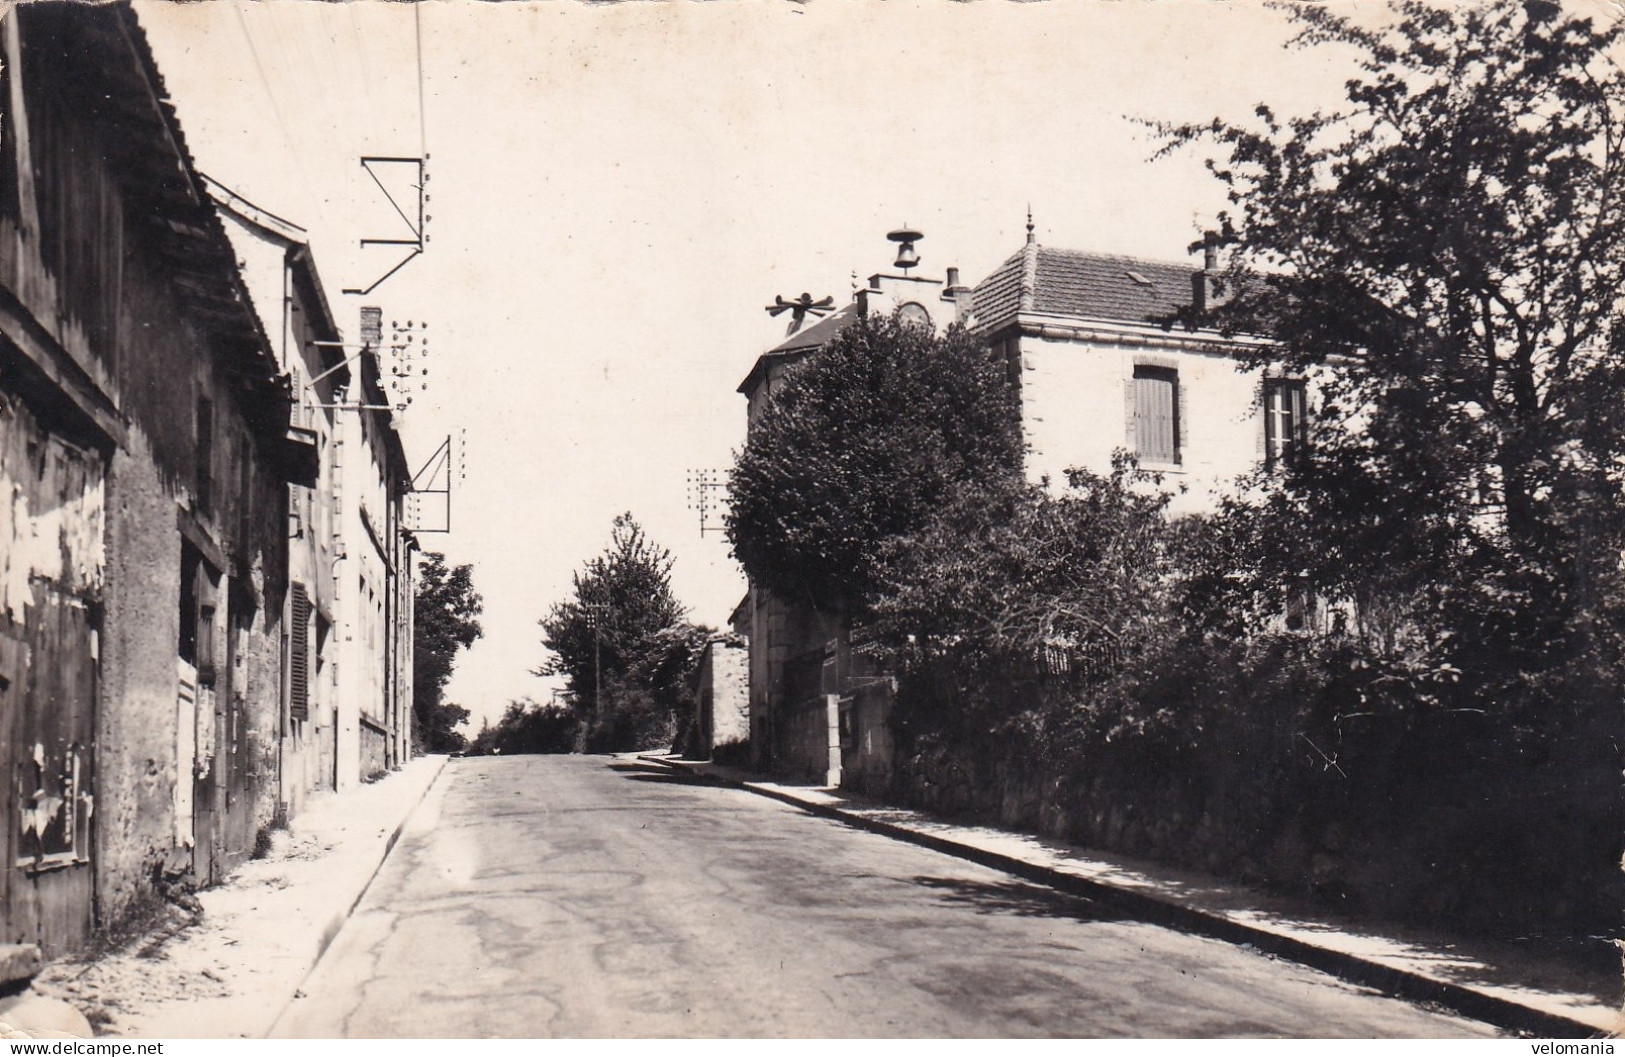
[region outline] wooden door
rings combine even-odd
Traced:
[[[11,801],[7,831],[8,868],[4,872],[5,941],[38,944],[49,954],[85,945],[94,926],[91,823],[93,802],[97,675],[96,646],[97,614],[83,601],[63,593],[44,580],[35,580],[26,624],[7,623],[0,639],[0,702],[5,714],[5,758],[9,768]]]

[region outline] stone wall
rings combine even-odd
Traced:
[[[1608,738],[1572,736],[1542,759],[1507,765],[1495,730],[1475,728],[1475,716],[1375,720],[1349,730],[1333,750],[1336,768],[1302,750],[1289,730],[1261,737],[1237,724],[1211,731],[1208,744],[1158,752],[1118,746],[1085,759],[1039,761],[991,738],[961,746],[921,737],[900,748],[889,795],[910,806],[1188,867],[1320,900],[1340,912],[1465,929],[1504,937],[1613,930],[1625,893],[1618,867],[1625,822]]]

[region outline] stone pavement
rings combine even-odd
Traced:
[[[1621,979],[1617,969],[1588,969],[1548,953],[1508,944],[1478,943],[1412,929],[1337,919],[1304,901],[1280,897],[1243,884],[1009,831],[951,822],[835,788],[792,785],[763,780],[740,769],[655,753],[639,758],[691,774],[698,779],[739,787],[863,829],[911,842],[1098,901],[1143,920],[1252,947],[1403,998],[1433,1003],[1504,1028],[1540,1037],[1584,1037],[1616,1034],[1625,1029],[1621,1008]]]
[[[445,756],[420,757],[373,783],[312,798],[285,833],[277,834],[269,855],[241,865],[223,885],[196,894],[204,910],[199,919],[140,939],[111,954],[50,965],[34,982],[38,992],[70,1002],[91,1016],[102,1036],[149,1038],[264,1038],[359,901],[411,815],[444,769]]]

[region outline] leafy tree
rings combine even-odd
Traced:
[[[455,728],[470,717],[468,710],[443,701],[444,688],[453,672],[458,651],[469,647],[483,634],[478,619],[483,607],[482,597],[473,587],[471,565],[448,567],[442,554],[430,552],[422,556],[414,605],[413,700],[414,743],[427,752],[462,751],[467,741]]]
[[[1625,480],[1617,454],[1625,448],[1625,333],[1617,303],[1625,277],[1625,76],[1609,56],[1622,42],[1618,23],[1601,29],[1547,0],[1498,0],[1471,6],[1398,2],[1386,24],[1372,29],[1311,4],[1289,8],[1302,29],[1296,43],[1350,48],[1360,62],[1341,109],[1286,121],[1261,105],[1255,122],[1169,126],[1170,147],[1201,141],[1215,148],[1208,166],[1228,188],[1233,210],[1222,218],[1222,236],[1234,248],[1214,318],[1231,331],[1267,334],[1279,344],[1261,354],[1323,382],[1311,451],[1266,503],[1277,548],[1264,577],[1299,576],[1322,591],[1380,608],[1379,599],[1398,606],[1427,651],[1461,664],[1486,698],[1542,701],[1619,683],[1622,615],[1618,554],[1625,539]],[[1568,688],[1537,686],[1548,675]]]
[[[856,612],[872,599],[877,587],[876,557],[882,542],[925,525],[955,490],[969,483],[1006,478],[1019,472],[1021,453],[1016,398],[1004,365],[992,359],[983,343],[958,327],[941,338],[898,317],[859,319],[793,370],[749,435],[731,473],[727,531],[735,554],[753,583],[789,600],[805,601],[831,612]]]
[[[510,702],[500,721],[494,726],[487,724],[470,745],[469,752],[475,755],[509,755],[571,752],[574,747],[578,722],[572,709],[555,704],[543,704],[527,698]]]
[[[1030,724],[1051,709],[1086,711],[1103,730],[1138,727],[1164,702],[1152,694],[1139,701],[1100,693],[1100,685],[1124,672],[1147,644],[1166,640],[1174,633],[1173,592],[1180,579],[1181,542],[1190,526],[1170,525],[1165,516],[1167,495],[1141,486],[1146,478],[1120,457],[1109,476],[1073,470],[1067,488],[1054,492],[1013,481],[962,492],[920,531],[888,540],[881,553],[879,591],[871,624],[899,678],[900,702],[916,729],[950,730],[974,738],[1018,721]]]
[[[615,518],[608,548],[573,576],[573,598],[557,603],[541,622],[550,659],[536,674],[565,676],[590,749],[614,751],[650,747],[671,740],[675,715],[686,706],[687,680],[709,629],[690,624],[669,582],[674,559],[667,550],[651,542],[629,512]]]

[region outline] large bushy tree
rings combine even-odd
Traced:
[[[905,721],[918,730],[945,731],[972,738],[1021,725],[1045,724],[1057,705],[1104,732],[1143,728],[1167,702],[1152,695],[1131,701],[1099,692],[1101,687],[1133,666],[1149,644],[1168,639],[1176,619],[1171,598],[1178,581],[1185,526],[1171,525],[1164,514],[1168,498],[1121,458],[1108,475],[1073,470],[1066,488],[1046,489],[1013,481],[960,492],[918,531],[891,538],[880,552],[879,591],[871,616],[873,628],[898,676]]]
[[[1498,0],[1446,7],[1402,1],[1376,26],[1309,4],[1291,6],[1303,44],[1347,49],[1360,63],[1339,109],[1287,121],[1261,105],[1254,121],[1169,127],[1173,144],[1208,143],[1211,169],[1228,187],[1233,207],[1221,225],[1232,252],[1220,324],[1276,339],[1267,356],[1324,383],[1311,449],[1268,503],[1275,543],[1267,576],[1300,576],[1323,592],[1369,601],[1368,613],[1400,601],[1414,640],[1464,669],[1486,699],[1539,701],[1618,683],[1625,430],[1625,327],[1619,309],[1625,281],[1625,76],[1613,59],[1622,41],[1618,24],[1599,27],[1547,0]],[[1537,689],[1551,675],[1566,687]]]
[[[483,633],[478,620],[484,601],[473,586],[471,565],[448,566],[441,553],[427,552],[420,565],[414,606],[413,701],[414,743],[428,752],[462,751],[466,746],[465,738],[456,728],[470,717],[467,709],[443,701],[444,689],[453,672],[458,652],[471,646]]]
[[[687,700],[687,681],[709,629],[689,623],[671,585],[672,555],[649,539],[630,512],[615,518],[608,547],[573,576],[572,597],[557,603],[540,622],[550,657],[536,674],[565,676],[590,749],[616,751],[670,744],[676,718]]]
[[[983,342],[957,327],[942,337],[895,317],[867,316],[854,322],[792,370],[750,432],[731,472],[727,535],[751,582],[789,600],[809,603],[827,611],[850,613],[862,609],[876,594],[876,558],[884,541],[926,525],[952,493],[973,482],[998,480],[1020,472],[1021,446],[1015,393],[1004,363],[993,360]]]

